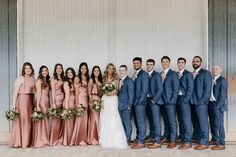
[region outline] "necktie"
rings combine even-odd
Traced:
[[[165,76],[165,72],[163,70],[161,74],[162,80],[162,82],[164,82]]]
[[[123,82],[121,78],[119,81],[119,92],[121,90],[122,84]]]
[[[216,101],[215,96],[214,98],[214,93],[213,89],[215,80],[213,76],[212,84],[211,93],[210,101]]]
[[[194,70],[192,73],[192,74],[194,78],[194,80],[197,74]]]
[[[137,76],[137,72],[136,70],[132,77],[133,80],[135,80]]]

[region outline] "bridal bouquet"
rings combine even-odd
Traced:
[[[61,119],[66,120],[71,118],[72,116],[73,118],[73,109],[62,109],[60,115]]]
[[[36,109],[34,109],[33,114],[32,112],[31,117],[33,121],[38,120],[43,120],[45,118],[46,114],[44,112],[40,111],[36,111]]]
[[[92,109],[96,111],[97,112],[101,112],[102,107],[103,109],[103,103],[105,103],[101,100],[94,100],[91,105],[92,105]]]
[[[116,90],[115,83],[113,82],[111,83],[106,83],[102,85],[102,91],[104,94],[116,92]]]
[[[81,116],[83,116],[85,111],[86,111],[86,107],[83,106],[83,104],[79,104],[78,106],[74,108],[73,113],[74,111],[74,115]]]
[[[52,117],[59,118],[61,114],[61,109],[49,108],[48,111],[48,115]]]
[[[19,117],[20,115],[20,113],[15,111],[11,109],[12,110],[5,111],[5,116],[7,120],[9,120],[13,121]]]

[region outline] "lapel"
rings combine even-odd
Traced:
[[[141,69],[138,74],[137,77],[138,79],[140,77],[143,71],[143,69]]]
[[[128,76],[126,76],[126,77],[122,82],[121,89],[122,89],[126,82],[128,78]]]

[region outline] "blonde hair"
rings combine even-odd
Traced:
[[[113,63],[109,63],[106,67],[106,70],[104,72],[103,82],[106,82],[107,81],[108,73],[108,69],[111,65],[113,68],[113,72],[112,77],[114,80],[118,79],[118,74],[117,74],[115,65]]]

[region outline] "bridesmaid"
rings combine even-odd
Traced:
[[[59,64],[59,63],[55,65],[54,70],[53,78],[51,80],[52,101],[52,106],[50,107],[57,109],[62,109],[63,103],[63,102],[65,95],[63,89],[63,85],[64,73],[62,64]],[[50,136],[50,146],[61,145],[62,143],[62,135],[63,137],[62,130],[62,120],[59,118],[53,117],[52,120]]]
[[[43,66],[40,67],[39,71],[39,75],[37,80],[36,81],[36,106],[35,106],[37,111],[42,111],[43,113],[47,113],[50,105],[49,96],[50,84],[50,80],[49,71],[47,67],[43,65]],[[49,129],[48,116],[47,116],[42,120],[37,120],[33,122],[32,145],[32,147],[38,148],[40,147],[44,147],[49,145]]]
[[[88,95],[87,86],[89,79],[89,72],[87,63],[83,62],[82,62],[79,67],[79,70],[78,75],[75,79],[74,85],[75,83],[76,99],[76,105],[83,104],[83,106],[87,108],[88,109]],[[72,138],[70,145],[78,145],[82,146],[87,145],[88,118],[88,113],[87,115],[88,110],[87,110],[86,110],[83,116],[76,116],[74,128]]]
[[[23,64],[21,76],[18,77],[15,82],[14,89],[13,98],[12,109],[20,113],[20,117],[14,121],[13,121],[11,130],[9,143],[9,147],[19,147],[23,148],[30,147],[31,141],[31,118],[33,103],[35,87],[34,70],[30,62],[26,62]]]
[[[63,86],[65,94],[65,98],[63,104],[63,108],[66,109],[73,109],[75,106],[75,90],[74,85],[75,71],[74,69],[70,67],[71,68],[67,68],[65,74],[66,74],[65,81]],[[74,127],[74,117],[70,117],[72,118],[63,121],[63,145],[68,145],[70,144],[73,131]]]
[[[101,92],[100,93],[101,89],[100,90],[102,83],[102,76],[101,71],[99,66],[94,66],[92,71],[91,78],[89,81],[88,87],[89,101],[89,105],[88,110],[89,114],[88,127],[88,144],[96,145],[99,144],[99,112],[97,112],[93,110],[91,105],[92,105],[93,100],[100,100]]]

